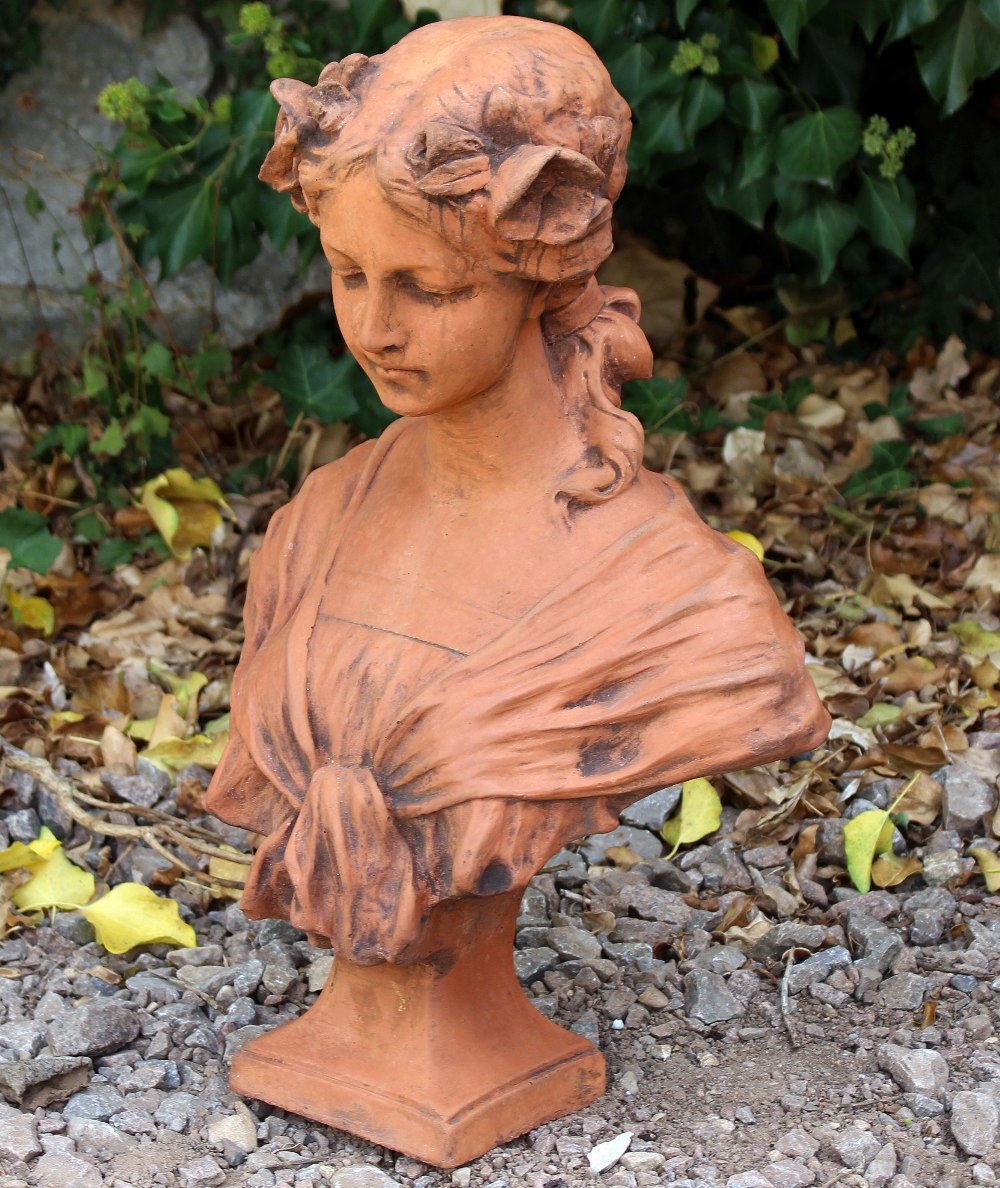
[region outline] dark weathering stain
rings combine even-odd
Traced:
[[[606,775],[620,770],[632,762],[638,754],[640,747],[640,736],[636,730],[622,727],[612,727],[603,736],[581,745],[577,769],[584,778]]]
[[[497,894],[507,890],[512,885],[513,879],[510,869],[501,861],[495,859],[488,864],[479,877],[477,884],[477,893],[484,895]]]
[[[598,688],[576,700],[565,703],[564,707],[567,711],[602,704],[611,704],[625,696],[634,683],[633,678],[627,678],[622,680],[609,683]]]

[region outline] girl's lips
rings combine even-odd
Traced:
[[[377,374],[390,379],[400,376],[419,375],[419,370],[414,368],[387,366],[369,358],[370,364]]]

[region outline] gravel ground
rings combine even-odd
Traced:
[[[331,958],[283,921],[249,922],[236,905],[206,912],[197,892],[175,887],[200,947],[172,951],[161,945],[117,958],[93,942],[87,922],[69,913],[0,943],[0,1137],[0,1188],[196,1188],[273,1186],[563,1188],[600,1182],[622,1188],[668,1184],[697,1188],[792,1188],[797,1185],[954,1188],[1000,1183],[1000,897],[987,895],[980,879],[962,881],[961,838],[941,830],[927,841],[927,855],[946,855],[898,889],[861,895],[820,878],[790,894],[788,848],[776,843],[741,852],[715,838],[669,863],[654,832],[677,798],[664,792],[628,812],[632,824],[557,855],[524,895],[515,960],[519,977],[539,1010],[597,1042],[608,1062],[609,1092],[587,1111],[550,1123],[458,1170],[443,1172],[229,1092],[226,1078],[230,1057],[245,1041],[306,1009],[329,973]],[[632,1139],[619,1160],[598,1176],[587,1163],[592,1148],[628,1132]],[[1,816],[11,836],[34,835],[33,809],[15,806]],[[138,846],[127,856],[134,876],[150,859]]]

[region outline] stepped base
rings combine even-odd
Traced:
[[[545,1122],[588,1105],[605,1091],[604,1059],[589,1042],[547,1020],[528,1001],[517,982],[512,962],[512,942],[520,892],[481,899],[468,899],[440,905],[427,928],[427,961],[408,965],[360,966],[337,957],[330,980],[317,1001],[302,1017],[250,1042],[234,1059],[230,1084],[236,1091],[378,1143],[432,1165],[453,1168]]]

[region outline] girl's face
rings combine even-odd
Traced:
[[[388,202],[370,168],[354,171],[320,198],[318,219],[325,254],[331,265],[333,300],[340,327],[348,347],[372,381],[384,405],[400,415],[420,416],[455,408],[492,390],[510,370],[526,320],[537,315],[534,282],[495,273],[482,263],[468,258],[428,227],[423,226]]]

